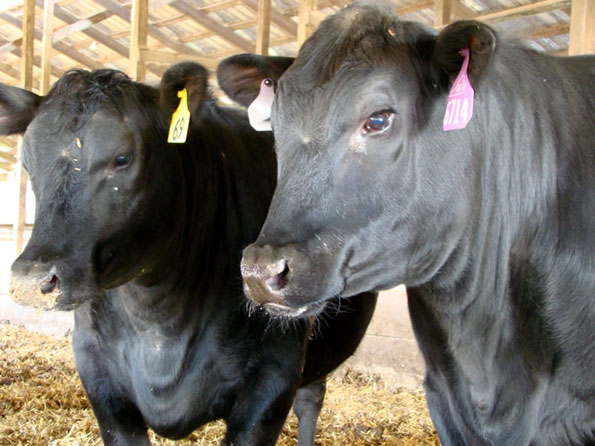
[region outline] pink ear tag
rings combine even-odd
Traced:
[[[261,81],[260,91],[257,97],[249,106],[247,110],[250,123],[255,130],[260,131],[271,131],[272,129],[270,121],[272,104],[274,99],[274,81],[268,78]]]
[[[469,48],[464,48],[460,51],[464,58],[461,69],[450,90],[446,109],[443,122],[443,131],[465,128],[468,123],[471,119],[473,113],[474,91],[470,83],[467,72],[469,61]]]

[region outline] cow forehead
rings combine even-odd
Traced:
[[[135,143],[134,133],[128,124],[128,120],[120,118],[117,114],[100,110],[96,112],[73,128],[68,125],[69,116],[56,113],[48,110],[37,116],[28,128],[25,137],[25,146],[24,159],[29,169],[34,168],[34,162],[48,163],[63,158],[74,160],[80,164],[85,160],[89,160],[104,156],[110,156],[114,151],[123,149]]]

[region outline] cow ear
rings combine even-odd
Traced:
[[[468,21],[457,21],[445,27],[438,37],[434,49],[433,57],[442,72],[446,72],[452,82],[460,71],[463,61],[461,50],[468,47],[470,52],[468,75],[474,85],[488,67],[496,46],[497,40],[496,33],[488,26],[480,22],[470,20]]]
[[[274,80],[276,82],[293,62],[295,58],[287,57],[263,56],[251,54],[240,54],[228,58],[224,60],[218,65],[217,72],[217,78],[220,88],[225,92],[228,97],[242,105],[248,107],[256,98],[259,94],[262,81],[267,78]]]
[[[167,69],[162,78],[160,88],[160,106],[166,115],[170,115],[177,109],[180,102],[178,95],[179,91],[186,89],[187,93],[187,103],[190,114],[195,116],[202,108],[204,103],[208,96],[208,70],[201,65],[193,62],[181,62]]]
[[[34,117],[41,103],[43,98],[29,91],[23,89],[2,84],[0,84],[0,134],[4,135],[24,133],[27,127]]]

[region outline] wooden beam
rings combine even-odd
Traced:
[[[312,20],[312,14],[316,9],[316,0],[299,0],[298,22],[297,37],[297,44],[299,49],[306,39],[310,36],[313,31]]]
[[[435,4],[434,19],[434,27],[439,27],[447,25],[451,22],[452,4],[452,0],[436,0]]]
[[[131,30],[129,64],[130,62],[129,75],[131,78],[140,82],[145,81],[145,64],[140,59],[140,50],[147,48],[148,16],[148,0],[133,0],[131,15]]]
[[[271,0],[258,0],[257,23],[257,31],[255,49],[255,54],[268,55],[269,50],[271,18]]]
[[[56,42],[54,45],[54,49],[60,52],[81,65],[94,69],[102,68],[102,66],[94,60],[74,50],[69,46],[61,42]],[[0,13],[0,17],[15,26],[23,27],[23,22],[19,19],[9,14],[4,13]],[[41,41],[42,38],[42,32],[38,29],[34,29],[34,37]]]
[[[66,22],[70,24],[63,27],[59,29],[54,31],[53,40],[54,42],[62,40],[67,37],[78,32],[81,32],[106,19],[113,15],[108,11],[103,11],[94,15],[72,22]],[[54,7],[54,13],[57,18],[57,15],[55,11],[56,5]]]
[[[523,33],[522,37],[528,39],[532,40],[536,40],[544,38],[548,38],[568,33],[569,31],[569,23],[560,23],[554,25],[539,27],[533,29]]]
[[[399,16],[408,14],[420,11],[426,9],[428,9],[434,6],[434,0],[427,0],[425,1],[398,6],[396,8],[396,14]]]
[[[462,3],[461,0],[453,0],[452,3],[451,17],[451,21],[458,20],[466,19],[470,19],[474,18],[479,15],[479,13],[471,9]]]
[[[489,13],[476,16],[475,20],[494,23],[537,14],[567,7],[570,5],[570,0],[543,0],[537,2],[517,7],[504,9]],[[583,0],[587,2],[593,0]]]
[[[35,0],[24,0],[23,5],[22,36],[23,35],[22,47],[21,74],[21,87],[28,90],[32,90],[33,78],[33,62],[35,31]],[[17,208],[16,215],[13,227],[13,238],[15,245],[15,252],[18,256],[22,252],[24,241],[24,231],[26,212],[26,197],[28,176],[22,165],[22,137],[18,137],[17,160],[15,167],[17,174]]]
[[[190,60],[199,63],[207,68],[212,70],[216,69],[218,63],[217,59],[201,56],[194,54],[173,53],[171,52],[160,51],[145,49],[140,49],[140,59],[143,63],[154,62],[164,64],[172,64],[183,61]]]
[[[17,160],[15,155],[12,154],[7,152],[1,151],[0,152],[0,158],[10,163],[15,164]]]
[[[175,0],[169,5],[184,14],[205,28],[210,30],[217,34],[221,38],[236,47],[247,52],[252,52],[254,49],[254,45],[249,41],[229,30],[218,22],[212,19],[203,13],[197,12],[193,5],[190,4],[183,0]]]
[[[43,17],[42,47],[41,66],[40,95],[46,95],[50,88],[51,72],[50,70],[53,40],[53,30],[54,8],[54,0],[44,0]]]
[[[148,35],[162,43],[168,47],[182,53],[195,54],[200,55],[199,52],[175,39],[173,39],[153,25],[148,25]],[[92,0],[97,4],[108,10],[130,24],[130,11],[114,0]]]
[[[127,47],[114,40],[107,35],[93,28],[88,28],[82,31],[83,33],[102,44],[108,48],[124,57],[128,58],[129,52]],[[58,5],[55,5],[55,16],[66,23],[75,24],[79,19]],[[44,0],[37,0],[38,3]],[[110,10],[110,16],[113,15]]]
[[[0,162],[0,169],[4,169],[3,170],[8,172],[13,170],[16,167],[12,164],[7,162],[1,161]]]
[[[16,137],[12,136],[0,136],[0,144],[4,145],[5,147],[16,148],[17,142],[17,141]]]
[[[293,36],[297,36],[297,26],[294,21],[290,17],[283,14],[276,8],[272,8],[271,13],[271,19],[274,24],[284,31]],[[257,0],[242,0],[243,3],[254,11],[258,11],[258,7]]]
[[[595,0],[572,0],[571,11],[569,45],[569,55],[590,54],[595,53]]]

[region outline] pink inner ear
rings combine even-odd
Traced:
[[[469,48],[464,48],[460,51],[464,58],[461,69],[450,90],[446,109],[443,121],[443,130],[446,131],[456,129],[464,129],[471,119],[473,113],[474,91],[470,83],[468,76],[469,54]]]
[[[249,106],[247,110],[250,123],[255,130],[260,131],[272,131],[270,121],[272,104],[274,99],[274,82],[270,79],[265,79],[261,82],[260,91],[257,97]]]

